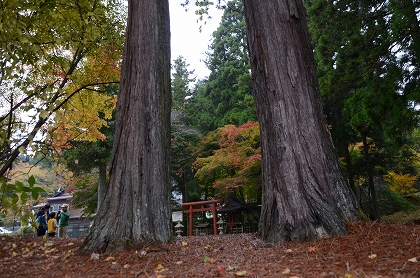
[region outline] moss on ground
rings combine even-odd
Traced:
[[[400,223],[404,224],[410,222],[414,220],[420,220],[420,208],[414,209],[416,210],[406,212],[402,211],[397,212],[390,215],[383,216],[382,215],[381,220],[389,223]]]

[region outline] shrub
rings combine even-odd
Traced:
[[[30,225],[26,225],[28,226],[24,226],[20,228],[15,232],[17,235],[21,235],[23,236],[27,235],[31,235],[35,233],[36,229],[36,228]]]
[[[379,211],[381,215],[389,215],[399,211],[407,212],[416,208],[416,206],[405,198],[389,188],[390,187],[382,187],[378,192],[378,199]]]
[[[384,177],[385,182],[387,182],[391,190],[398,194],[402,195],[415,192],[417,191],[414,187],[415,179],[416,181],[416,176],[413,176],[409,174],[398,174],[392,171],[390,171]]]

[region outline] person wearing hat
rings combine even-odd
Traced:
[[[59,220],[59,226],[58,233],[58,237],[64,238],[68,238],[68,226],[69,222],[70,212],[68,209],[68,204],[64,204],[60,207],[63,209],[59,211],[57,216],[57,220]]]

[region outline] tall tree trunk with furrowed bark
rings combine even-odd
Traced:
[[[106,190],[106,177],[107,165],[105,162],[101,162],[98,167],[99,169],[98,191],[97,212],[99,210],[104,197]]]
[[[260,234],[265,241],[280,244],[286,241],[301,241],[312,240],[323,234],[347,235],[345,220],[357,220],[355,199],[340,168],[335,151],[322,111],[316,75],[316,70],[302,0],[270,0],[262,1],[244,0],[245,15],[247,27],[247,36],[251,62],[253,89],[261,131],[263,166],[263,198],[260,222]]]
[[[128,0],[128,17],[121,78],[121,87],[117,107],[117,121],[113,153],[110,165],[109,180],[105,195],[95,219],[90,233],[84,241],[81,251],[90,252],[95,251],[108,252],[121,250],[148,240],[162,242],[167,242],[171,236],[170,177],[170,121],[171,99],[170,72],[170,33],[168,0]]]

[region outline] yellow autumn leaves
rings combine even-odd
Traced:
[[[66,252],[62,252],[52,241],[44,241],[41,245],[36,242],[30,243],[23,243],[20,247],[15,243],[6,242],[6,245],[2,248],[9,251],[10,257],[3,258],[3,260],[9,260],[13,257],[30,258],[28,257],[39,256],[56,260],[60,259],[64,260],[74,255],[74,253],[71,249]],[[70,246],[74,244],[70,242],[65,246]]]

